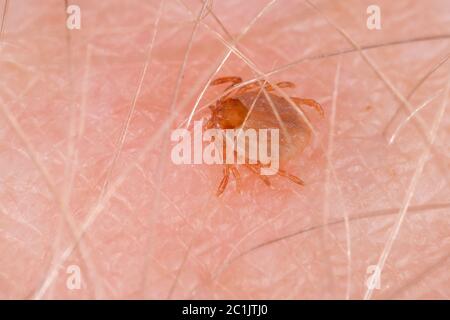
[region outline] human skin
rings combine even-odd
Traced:
[[[449,163],[450,116],[447,105],[450,63],[445,60],[450,50],[450,7],[447,1],[272,1],[216,1],[203,7],[202,1],[76,1],[81,10],[81,30],[67,30],[64,0],[34,1],[8,1],[0,42],[0,299],[74,299],[87,298],[140,299],[449,299],[450,210]],[[282,90],[289,95],[319,100],[325,111],[324,119],[304,108],[314,128],[314,142],[288,163],[285,169],[305,180],[304,188],[278,176],[271,178],[272,188],[266,187],[256,175],[241,167],[242,195],[237,192],[233,178],[221,198],[214,195],[222,176],[221,165],[174,165],[170,157],[172,129],[184,126],[195,105],[194,121],[209,117],[204,107],[219,97],[224,87],[204,88],[217,76],[241,76],[245,81],[261,75],[271,82],[293,81],[298,87]],[[368,30],[366,8],[374,3],[381,8],[381,30]],[[392,143],[388,140],[408,117],[407,109],[415,110],[432,97],[431,101],[402,126]],[[380,285],[372,289],[366,282],[375,269],[380,272]],[[66,284],[75,273],[81,277],[80,290]]]

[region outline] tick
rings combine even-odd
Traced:
[[[286,99],[275,94],[272,85],[254,82],[232,90],[241,82],[243,78],[231,76],[218,78],[211,82],[212,86],[229,83],[229,87],[225,89],[228,93],[209,107],[212,114],[205,124],[205,130],[213,128],[222,129],[264,129],[279,128],[279,156],[281,163],[301,153],[310,144],[312,133],[310,128],[299,111],[294,108]],[[229,181],[230,173],[235,177],[238,190],[240,190],[240,174],[235,164],[224,164],[223,176],[215,195],[220,196],[226,188]],[[320,104],[314,100],[295,97],[289,97],[302,112],[301,106],[313,107],[323,118],[324,112]],[[259,162],[255,164],[247,163],[242,164],[259,176],[266,185],[270,186],[269,177],[260,174],[261,167],[267,166]],[[290,180],[299,185],[304,185],[303,180],[279,168],[277,174]],[[294,83],[285,81],[275,84],[280,88],[291,88],[295,87]],[[264,90],[261,89],[264,84]]]

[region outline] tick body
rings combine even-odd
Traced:
[[[313,107],[320,115],[324,114],[322,107],[314,100],[294,97],[290,97],[296,106],[297,110],[285,99],[273,93],[274,89],[269,85],[265,85],[264,91],[259,83],[252,83],[233,90],[236,85],[242,82],[241,77],[223,77],[214,80],[210,85],[215,85],[232,82],[228,89],[232,89],[229,93],[216,102],[214,106],[210,106],[211,116],[206,124],[205,129],[215,128],[222,129],[256,129],[279,129],[279,156],[281,164],[302,152],[311,142],[311,130],[302,116],[301,106]],[[240,190],[240,176],[237,166],[233,164],[225,164],[223,177],[216,192],[217,196],[223,193],[228,183],[231,172],[236,180],[238,190]],[[265,166],[259,162],[253,164],[245,162],[244,166],[259,176],[265,184],[271,186],[268,176],[260,175],[260,169]],[[279,168],[277,174],[287,178],[299,185],[304,185],[303,180]],[[281,88],[291,88],[295,86],[292,82],[280,82],[276,85]]]

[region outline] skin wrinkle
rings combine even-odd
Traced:
[[[57,203],[60,210],[61,220],[59,224],[62,229],[63,225],[63,220],[67,225],[72,235],[76,239],[78,232],[77,228],[73,219],[70,215],[67,203],[65,201],[64,194],[60,195],[56,189],[54,180],[53,178],[40,160],[36,152],[30,142],[30,139],[13,116],[6,107],[0,98],[0,110],[5,120],[12,128],[25,148],[26,152],[37,169],[41,173],[54,200]],[[91,279],[95,278],[95,268],[89,261],[90,259],[84,247],[80,247],[79,251],[82,258],[82,263],[88,266],[88,268],[93,275],[88,275]],[[59,235],[56,238],[56,243],[58,243]],[[56,248],[57,244],[53,247]],[[5,9],[6,11],[6,4]]]
[[[252,251],[278,242],[278,241],[301,235],[314,230],[320,229],[324,227],[338,225],[345,222],[344,218],[335,221],[329,222],[325,225],[321,224],[321,225],[311,227],[285,235],[277,239],[273,239],[255,246],[239,254],[235,259],[239,258],[244,255],[251,253]],[[389,209],[378,210],[371,212],[367,212],[355,214],[349,219],[352,221],[362,219],[366,219],[381,216],[392,215],[398,212],[401,208],[391,208]],[[410,207],[410,212],[414,214],[422,213],[423,214],[429,212],[425,210],[434,210],[445,209],[450,207],[450,203],[442,204],[432,204],[424,206]]]
[[[417,168],[411,181],[402,207],[398,214],[397,220],[388,241],[385,246],[377,264],[377,266],[380,270],[381,273],[387,259],[391,252],[393,244],[397,238],[404,219],[407,213],[413,196],[416,191],[416,187],[421,176],[429,155],[431,151],[431,147],[426,146],[417,164]],[[430,131],[431,140],[429,145],[432,146],[435,140],[437,132],[439,128],[447,107],[450,85],[450,76],[448,79],[443,101],[442,106],[436,116]],[[364,299],[370,299],[373,294],[373,288],[368,288],[364,296]]]
[[[404,120],[399,124],[393,133],[390,139],[389,140],[389,144],[392,144],[401,131],[411,120],[418,113],[427,106],[436,98],[441,94],[443,90],[440,90],[432,96],[419,106]]]
[[[62,192],[61,196],[64,208],[69,208],[70,199],[71,197],[72,181],[71,176],[73,175],[75,156],[75,120],[77,109],[75,102],[75,98],[73,72],[73,57],[72,38],[68,28],[65,28],[66,44],[67,69],[66,71],[69,85],[67,93],[69,97],[69,106],[70,110],[69,121],[69,128],[68,132],[66,156],[67,162],[66,162],[64,175],[67,182],[65,190]],[[93,264],[89,255],[85,253],[86,249],[80,245],[81,257],[88,260],[82,262],[90,271],[91,275],[89,276],[94,285],[94,298],[102,296],[102,289],[97,279],[98,278],[96,268]],[[60,237],[62,236],[64,224],[60,221],[58,229],[58,235],[53,248],[52,256],[55,257],[58,253],[60,242]],[[65,10],[69,5],[68,0],[64,0],[63,4],[61,8],[64,12],[65,20],[69,16]],[[78,232],[75,225],[70,227],[75,239],[77,236]],[[67,220],[67,217],[60,220]],[[70,209],[64,209],[67,211]],[[74,224],[74,222],[69,223]]]
[[[111,297],[116,298],[344,298],[362,298],[366,290],[367,268],[383,250],[424,146],[431,150],[402,226],[382,274],[381,289],[375,291],[374,298],[446,298],[450,293],[442,284],[448,259],[448,176],[446,172],[448,111],[444,115],[433,146],[425,135],[441,104],[442,91],[448,74],[448,31],[444,14],[448,4],[439,0],[429,1],[427,8],[409,8],[407,2],[381,2],[382,30],[368,31],[365,26],[369,2],[357,1],[335,6],[332,1],[320,1],[320,9],[355,39],[361,48],[353,48],[305,4],[292,1],[240,2],[212,2],[205,2],[200,25],[219,22],[225,27],[222,40],[204,28],[198,29],[180,87],[178,102],[172,104],[173,92],[194,21],[177,0],[167,0],[154,46],[152,69],[142,82],[141,94],[115,169],[102,196],[100,191],[115,151],[115,143],[128,113],[145,60],[144,54],[161,2],[128,0],[126,8],[120,0],[109,0],[107,5],[81,0],[82,29],[70,31],[75,99],[81,101],[76,110],[59,107],[67,104],[70,81],[66,76],[69,66],[60,53],[68,49],[60,18],[54,20],[63,0],[53,0],[37,5],[20,1],[10,2],[2,23],[0,66],[4,85],[0,90],[0,98],[25,135],[58,191],[71,192],[67,212],[74,217],[79,233],[76,241],[63,234],[53,270],[46,270],[40,259],[57,235],[57,199],[48,197],[44,183],[10,126],[1,125],[0,182],[8,188],[0,189],[1,217],[13,217],[14,224],[0,225],[0,248],[4,253],[0,265],[0,297],[73,298]],[[220,200],[214,194],[222,169],[209,166],[174,166],[160,151],[168,133],[191,115],[194,121],[223,93],[221,88],[208,89],[207,83],[219,75],[243,76],[245,82],[290,80],[298,86],[285,93],[316,99],[325,107],[326,119],[311,118],[319,140],[289,165],[305,179],[306,186],[300,190],[278,178],[271,179],[273,190],[266,187],[254,174],[241,169],[242,196],[235,193],[234,181]],[[426,126],[417,125],[416,117],[402,111],[402,101],[396,99],[359,55],[367,51],[386,76]],[[331,191],[329,217],[324,226],[322,212],[325,191],[326,145],[327,138],[333,137],[332,165],[339,182],[331,176]],[[338,57],[342,62],[334,129],[330,128],[333,82]],[[83,289],[72,291],[66,287],[67,265],[81,266]],[[94,266],[85,265],[78,252],[81,238]],[[198,0],[182,1],[197,14],[202,6]],[[51,280],[45,289],[33,287],[41,276]],[[308,230],[327,230],[324,241]],[[389,146],[386,138],[398,129],[395,144]],[[17,225],[30,226],[38,232],[24,233]],[[252,63],[265,71],[252,76]],[[347,257],[348,238],[351,242],[351,258]],[[67,136],[74,121],[75,134]],[[350,228],[344,228],[346,211]],[[254,25],[244,37],[241,31]],[[419,25],[427,20],[427,29]],[[71,121],[70,111],[77,113]]]
[[[336,73],[334,86],[330,120],[330,128],[328,140],[327,161],[327,176],[325,186],[326,193],[325,195],[323,220],[325,227],[330,214],[330,179],[329,175],[333,175],[333,180],[337,188],[340,200],[340,204],[343,208],[344,221],[346,234],[346,245],[347,267],[347,283],[345,297],[346,299],[350,299],[351,293],[351,278],[352,268],[351,245],[350,230],[348,214],[348,210],[346,207],[342,193],[342,190],[340,186],[340,182],[337,176],[333,163],[334,133],[335,131],[336,113],[338,94],[340,72],[342,59],[339,57]],[[326,232],[326,226],[323,230],[324,233]],[[321,238],[325,238],[323,233]]]
[[[141,76],[134,96],[128,113],[123,126],[119,141],[116,148],[115,153],[107,172],[99,199],[102,197],[105,191],[112,174],[113,170],[122,150],[131,120],[134,114],[136,108],[136,104],[140,94],[143,83],[149,67],[151,65],[153,49],[156,36],[158,29],[160,19],[163,11],[164,5],[164,0],[162,0],[159,7],[157,16],[155,20],[153,27],[153,31],[147,47],[145,61],[142,70]],[[145,283],[145,266],[144,269],[144,279],[143,283]],[[147,263],[145,261],[144,265]]]
[[[8,1],[10,0],[5,0],[4,3],[2,13],[2,18],[0,24],[0,45],[3,45],[3,35],[6,18],[8,6]]]
[[[392,83],[381,70],[376,64],[365,52],[361,50],[361,46],[354,41],[346,31],[341,28],[333,22],[325,15],[324,15],[320,9],[308,0],[305,0],[311,7],[325,18],[327,22],[331,25],[351,44],[358,50],[358,52],[375,72],[390,90],[397,99],[399,99],[402,104],[401,105],[409,114],[413,113],[414,108],[404,96],[394,87]],[[429,140],[430,138],[427,134],[426,130],[427,126],[422,118],[417,116],[412,118],[419,126],[425,136],[423,137],[426,139],[426,143],[432,145]],[[442,168],[442,164],[438,161],[438,165]],[[441,169],[444,173],[446,172],[445,168]]]
[[[189,41],[185,51],[184,57],[176,81],[176,83],[172,101],[169,109],[173,112],[178,99],[181,83],[184,76],[185,69],[188,58],[191,51],[194,39],[204,11],[207,6],[207,2],[204,2],[202,6],[194,23]],[[167,154],[167,143],[169,139],[164,139],[163,146],[160,158],[158,163],[157,170],[159,183],[158,187],[159,187],[162,183],[162,172],[167,171],[163,166],[167,163],[163,159],[163,155]],[[158,188],[155,196],[154,201],[154,208],[158,208],[160,205],[160,194],[162,189]],[[142,283],[143,285],[143,290],[147,290],[146,285],[147,283],[146,278],[147,270],[144,266],[143,279]],[[177,275],[173,284],[169,291],[169,298],[176,284]],[[186,255],[181,264],[182,266],[184,261],[187,258],[189,250],[188,249]]]
[[[429,265],[420,272],[406,281],[405,280],[402,287],[397,288],[387,295],[390,299],[400,297],[402,292],[406,291],[408,288],[412,287],[418,283],[418,282],[427,277],[431,277],[432,279],[433,272],[442,268],[448,268],[447,261],[450,257],[450,253],[447,252],[433,264]],[[448,300],[449,296],[444,298]]]
[[[450,54],[449,54],[435,65],[420,79],[407,96],[406,99],[409,101],[414,94],[429,77],[436,71],[445,63],[449,60],[450,56]],[[387,122],[386,128],[383,133],[383,135],[386,135],[388,130],[393,124],[395,118],[399,115],[402,110],[402,109],[399,108],[388,123]],[[391,144],[394,138],[394,133],[389,140],[388,139]]]
[[[28,155],[33,163],[41,174],[46,182],[48,188],[55,202],[57,203],[60,210],[61,219],[67,224],[71,233],[75,239],[78,237],[78,231],[73,218],[69,215],[68,208],[61,196],[57,191],[53,179],[48,172],[39,159],[35,150],[31,145],[29,137],[25,133],[19,125],[17,121],[5,107],[3,101],[0,100],[0,110],[4,118],[13,129],[24,146]],[[89,265],[90,272],[95,273],[95,267],[89,264],[89,258],[86,257],[85,249],[80,247],[79,251],[83,261],[81,262],[85,265]],[[62,227],[62,222],[60,222],[60,226]],[[53,266],[53,263],[49,264]]]

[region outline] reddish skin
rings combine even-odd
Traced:
[[[327,183],[324,153],[320,148],[307,148],[290,167],[307,181],[307,188],[273,178],[273,191],[242,169],[243,196],[227,191],[220,199],[210,194],[221,174],[212,166],[176,166],[170,162],[170,153],[162,154],[158,143],[138,161],[140,152],[174,113],[170,109],[179,73],[196,20],[179,1],[166,1],[152,55],[122,151],[108,181],[111,186],[120,176],[123,182],[113,191],[86,232],[84,242],[90,263],[86,266],[78,249],[57,267],[58,272],[40,298],[75,299],[102,298],[125,299],[341,299],[362,299],[366,291],[367,267],[376,264],[388,240],[425,143],[414,124],[407,125],[393,145],[388,146],[383,132],[394,113],[403,107],[357,51],[327,57],[323,56],[353,47],[303,0],[276,1],[236,45],[264,72],[294,63],[279,73],[271,75],[271,79],[295,79],[299,86],[296,93],[317,98],[327,111],[326,120],[311,119],[326,152],[328,137],[334,137],[332,157],[334,175]],[[139,0],[69,1],[81,6],[82,30],[71,30],[73,83],[68,75],[66,12],[61,0],[32,1],[10,0],[2,33],[0,103],[16,120],[61,194],[68,184],[64,174],[68,163],[75,169],[75,179],[69,201],[70,214],[80,226],[103,193],[102,188],[142,73],[160,2]],[[32,298],[48,274],[50,264],[59,259],[73,242],[54,197],[12,127],[0,115],[0,299]],[[450,113],[447,109],[434,146],[443,153],[431,156],[413,195],[413,200],[382,271],[380,290],[375,290],[372,299],[449,299],[449,178],[438,164],[448,160]],[[450,33],[448,18],[449,0],[416,1],[406,0],[313,0],[320,10],[343,29],[361,46],[384,44],[421,37]],[[402,94],[407,96],[425,74],[450,53],[450,41],[441,39],[382,46],[364,51]],[[175,110],[180,122],[187,118],[195,101],[228,49],[200,24],[188,58]],[[214,1],[213,10],[232,36],[238,36],[270,1],[247,0]],[[415,107],[443,88],[448,78],[450,67],[448,60],[409,99]],[[232,54],[219,73],[253,76],[243,62]],[[68,146],[72,108],[76,110],[75,126],[84,128],[75,147],[77,154],[69,158]],[[366,29],[367,7],[376,3],[381,7],[382,30]],[[79,265],[83,277],[81,290],[69,290],[66,285],[68,266]],[[441,96],[420,112],[425,123],[431,124],[443,101]],[[182,1],[197,13],[203,1]],[[221,32],[209,13],[202,21]],[[339,59],[342,67],[338,86],[333,85]],[[295,64],[301,58],[315,55],[323,57]],[[335,109],[330,98],[335,87],[338,93]],[[349,215],[349,231],[342,219]],[[165,163],[162,172],[157,170],[158,162]],[[125,166],[134,168],[123,177]],[[336,111],[334,132],[331,119]],[[271,244],[251,250],[270,240]],[[297,235],[278,240],[297,231]]]
[[[271,93],[271,99],[276,108],[285,109],[276,112],[284,111],[280,120],[292,123],[288,132],[291,138],[297,136],[297,141],[293,141],[282,134],[283,130],[281,123],[277,120],[273,112],[267,108],[268,104],[262,105],[267,101],[262,92],[256,93],[260,88],[259,83],[251,83],[240,88],[235,89],[216,102],[216,106],[211,106],[211,116],[206,125],[205,128],[235,129],[242,128],[246,129],[273,128],[279,129],[281,135],[280,144],[280,155],[286,155],[287,149],[296,148],[297,154],[301,152],[310,142],[311,131],[302,118],[292,113],[286,115],[286,106],[288,103],[285,99]],[[215,195],[220,196],[226,188],[229,181],[230,168],[239,185],[240,176],[236,165],[225,165],[223,177]],[[301,111],[300,105],[306,105],[313,108],[322,116],[324,115],[323,107],[313,99],[305,99],[294,97],[290,97]],[[221,77],[212,81],[211,85],[217,85],[229,82],[233,83],[227,88],[230,89],[242,82],[242,78],[231,76],[229,77]],[[258,162],[257,164],[245,164],[251,171],[259,175],[265,184],[269,186],[270,183],[268,178],[259,174],[262,164]],[[277,174],[289,179],[296,184],[303,186],[304,184],[303,180],[289,173],[284,170],[280,169]],[[292,82],[279,82],[276,87],[283,88],[291,88],[295,86]],[[267,93],[274,90],[271,85],[267,84],[264,88]],[[255,93],[248,97],[250,92]],[[277,104],[273,100],[281,102]],[[298,144],[298,140],[304,143]],[[287,108],[293,108],[289,105]],[[251,109],[252,113],[248,114]]]

